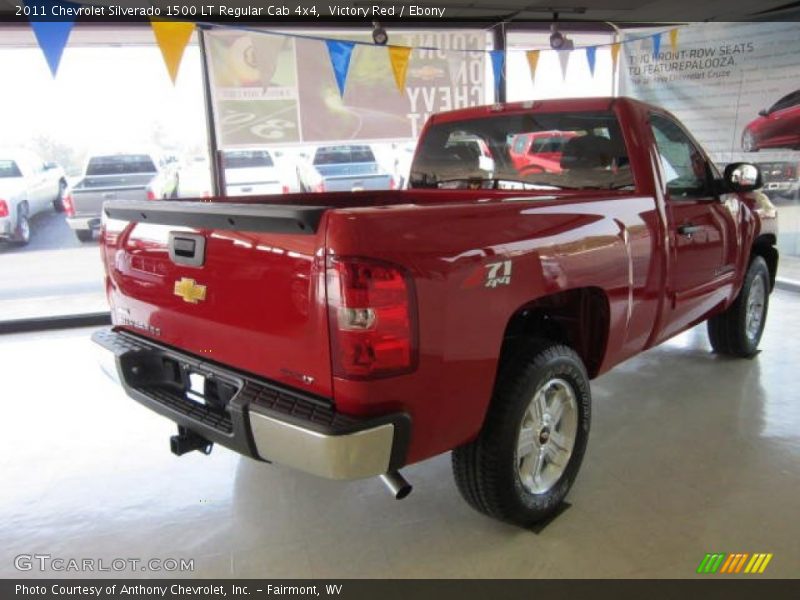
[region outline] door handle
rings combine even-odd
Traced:
[[[690,223],[679,226],[677,230],[679,234],[690,237],[695,233],[699,232],[702,228],[691,223]]]
[[[168,238],[168,251],[170,259],[177,264],[198,267],[203,266],[205,257],[205,239],[202,235],[179,232],[170,232]]]

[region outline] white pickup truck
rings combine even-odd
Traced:
[[[227,196],[245,196],[289,193],[289,187],[269,151],[265,150],[225,150],[223,154],[225,192]]]
[[[92,241],[94,231],[100,228],[101,220],[101,210],[104,202],[108,200],[159,200],[177,197],[178,187],[178,161],[172,156],[149,151],[96,154],[90,156],[86,164],[83,179],[74,185],[70,194],[65,197],[65,206],[68,224],[81,242]]]
[[[31,235],[30,219],[37,214],[53,208],[60,211],[67,184],[64,172],[57,164],[43,161],[40,157],[32,152],[21,150],[14,151],[0,151],[0,240],[7,241],[21,245],[25,245],[30,241]]]

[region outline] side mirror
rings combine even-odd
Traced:
[[[767,117],[769,114],[768,110],[766,109],[761,109],[758,113],[759,116],[763,117]]]
[[[727,189],[734,192],[749,192],[761,188],[763,184],[762,177],[760,170],[757,166],[749,163],[742,163],[740,162],[727,165],[724,171],[724,179]]]

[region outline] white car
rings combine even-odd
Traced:
[[[30,219],[36,214],[52,209],[61,210],[63,198],[67,185],[63,170],[54,163],[45,162],[32,152],[19,150],[15,151],[0,151],[0,239],[22,245],[28,244],[31,236]]]
[[[226,196],[238,196],[280,194],[289,192],[289,186],[276,165],[270,152],[262,149],[256,150],[229,150],[223,151],[223,157],[225,192]]]

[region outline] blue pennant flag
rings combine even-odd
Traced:
[[[41,8],[45,8],[44,15],[30,16],[29,20],[38,43],[42,50],[53,76],[56,76],[62,55],[74,24],[75,16],[60,16],[64,13],[74,15],[79,5],[75,3],[62,0],[24,0],[24,3],[32,9],[36,7],[41,14]],[[59,11],[53,11],[57,6],[69,10]]]
[[[505,51],[501,50],[494,50],[490,52],[491,57],[494,79],[495,98],[499,97],[499,92],[502,80],[504,76],[505,58]]]
[[[597,46],[589,46],[585,48],[587,61],[591,75],[594,76],[596,60],[596,56]]]
[[[342,97],[344,96],[346,81],[351,57],[355,44],[352,42],[333,40],[325,40],[334,73],[339,90]]]
[[[654,59],[658,59],[659,51],[660,53],[661,38],[661,34],[657,33],[652,36],[652,40],[653,56]]]

